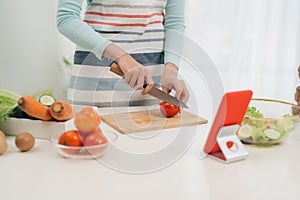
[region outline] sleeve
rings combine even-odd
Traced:
[[[111,42],[108,40],[102,37],[96,32],[86,23],[82,20],[80,15],[81,13],[83,0],[58,0],[57,17],[57,23],[58,31],[69,39],[77,45],[88,50],[92,52],[99,58],[101,58],[105,49]]]
[[[164,27],[165,31],[164,52],[165,50],[165,63],[170,62],[179,67],[180,60],[180,56],[185,28],[185,0],[168,0],[167,3],[165,11]]]

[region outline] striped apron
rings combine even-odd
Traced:
[[[163,53],[164,40],[163,13],[167,0],[93,0],[88,4],[84,19],[99,35],[106,38],[126,51],[135,59],[145,67],[149,68],[155,84],[159,88],[161,76],[164,66],[164,51]],[[67,94],[68,99],[72,104],[79,105],[87,105],[100,107],[127,106],[152,105],[159,102],[149,95],[141,96],[141,90],[134,90],[124,83],[123,79],[108,70],[113,61],[105,58],[101,59],[91,52],[77,46],[74,57],[74,64]]]

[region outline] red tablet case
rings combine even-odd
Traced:
[[[247,110],[250,101],[252,96],[252,91],[250,90],[242,90],[244,91],[227,92],[223,97],[220,104],[209,134],[204,148],[204,152],[208,154],[208,153],[212,153],[221,151],[216,139],[220,128],[224,126],[232,125],[234,124],[238,124],[240,125]],[[230,148],[230,144],[228,147]]]

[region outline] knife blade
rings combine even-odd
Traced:
[[[176,98],[168,94],[157,88],[153,86],[151,90],[146,94],[148,94],[156,98],[172,104],[175,105],[185,108],[188,108],[188,106],[184,103]],[[117,63],[113,63],[110,67],[110,71],[111,71],[116,74],[122,77],[124,76],[124,74]],[[147,85],[148,84],[144,84],[143,88],[145,88]]]

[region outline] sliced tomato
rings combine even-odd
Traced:
[[[179,106],[175,105],[165,102],[161,102],[160,105],[160,112],[166,117],[172,117],[176,115],[181,112],[181,110]]]

